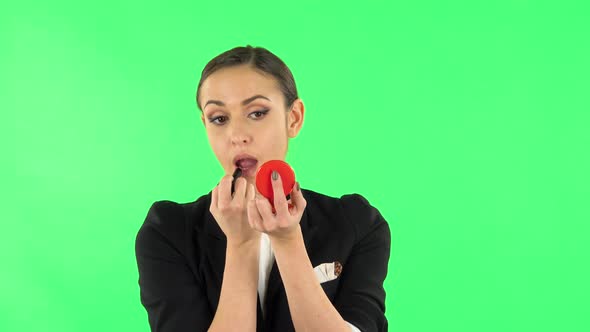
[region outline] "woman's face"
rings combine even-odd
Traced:
[[[243,175],[249,183],[255,183],[255,171],[266,161],[275,159],[284,160],[288,149],[288,139],[296,137],[303,123],[304,106],[301,100],[297,99],[288,111],[285,107],[284,97],[275,78],[270,75],[265,75],[246,64],[221,69],[213,73],[202,83],[200,93],[200,104],[203,110],[201,118],[205,127],[209,142],[213,151],[223,168],[226,174],[232,174],[236,168],[236,161],[245,154],[255,159],[237,161],[243,169]]]

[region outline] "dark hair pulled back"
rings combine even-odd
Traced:
[[[200,80],[197,89],[196,100],[199,110],[202,110],[199,100],[201,86],[205,79],[219,69],[241,65],[250,65],[255,69],[271,75],[277,80],[280,89],[284,96],[286,110],[288,110],[294,101],[298,98],[298,94],[293,76],[290,70],[282,60],[274,54],[266,49],[261,47],[253,47],[248,45],[244,47],[236,47],[220,54],[208,62],[202,72]]]

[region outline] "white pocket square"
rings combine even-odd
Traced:
[[[342,264],[337,261],[329,263],[324,263],[319,265],[314,268],[314,271],[320,283],[322,283],[336,279],[340,275],[342,271]]]

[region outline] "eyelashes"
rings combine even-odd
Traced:
[[[252,119],[256,120],[263,119],[270,110],[268,109],[263,109],[261,110],[255,111],[250,113],[249,116],[253,114],[255,114],[260,115]],[[226,116],[219,116],[215,117],[212,117],[208,118],[209,122],[219,126],[223,125],[227,120],[220,122],[217,120],[222,119],[226,119]]]

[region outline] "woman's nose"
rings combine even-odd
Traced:
[[[234,125],[231,131],[231,140],[232,144],[242,144],[249,143],[251,140],[251,135],[250,135],[248,130],[246,129],[244,125]]]
[[[232,136],[232,144],[245,144],[250,142],[250,139],[246,136]]]

